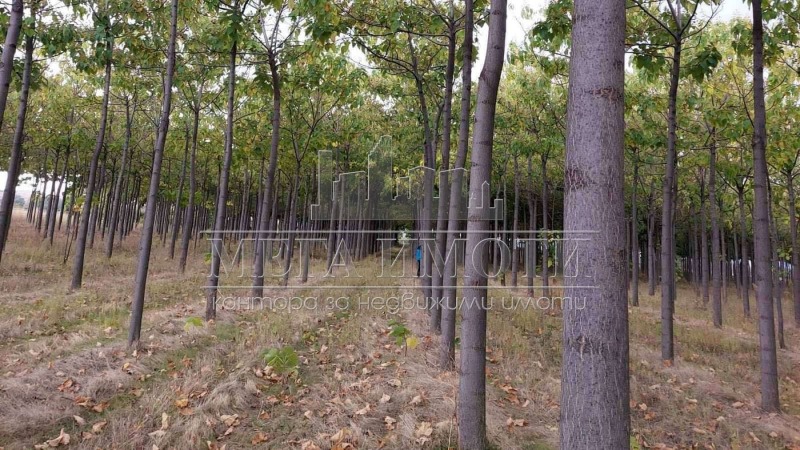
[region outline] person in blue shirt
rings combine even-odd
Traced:
[[[419,277],[421,272],[421,271],[422,250],[420,245],[418,245],[415,250],[415,259],[417,263],[417,277]]]

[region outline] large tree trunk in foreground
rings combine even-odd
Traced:
[[[80,289],[82,282],[86,244],[90,217],[96,181],[99,157],[104,145],[107,122],[112,66],[112,56],[113,44],[110,38],[106,44],[106,58],[104,84],[100,123],[93,154],[91,159],[86,187],[86,193],[77,233],[75,254],[72,273],[71,289]]]
[[[458,414],[459,446],[462,450],[485,449],[487,445],[485,391],[486,374],[485,370],[486,360],[487,289],[488,249],[489,228],[491,219],[488,199],[484,199],[479,208],[470,207],[467,229],[466,258],[465,263],[461,335],[461,349]],[[489,182],[491,178],[493,135],[497,95],[504,59],[507,6],[506,0],[493,0],[491,6],[486,57],[483,69],[480,74],[470,175],[470,198],[479,198],[491,190],[484,190],[484,184]]]
[[[769,412],[776,412],[780,410],[772,291],[769,219],[768,173],[766,158],[766,114],[764,84],[764,38],[761,0],[754,0],[752,4],[753,10],[753,73],[754,95],[754,124],[753,147],[755,201],[753,211],[754,235],[754,250],[756,297],[759,316],[759,329],[762,409]]]
[[[161,166],[166,139],[169,128],[173,80],[175,68],[175,51],[177,28],[178,0],[171,0],[171,17],[170,38],[168,46],[166,67],[161,115],[156,143],[154,148],[153,163],[139,252],[132,304],[132,308],[128,339],[129,346],[138,342],[140,338],[145,293],[153,235],[158,190],[161,173]]]
[[[11,225],[16,189],[23,157],[24,130],[27,113],[28,100],[31,81],[31,76],[34,45],[33,35],[26,37],[25,46],[25,62],[16,124],[9,163],[5,188],[0,205],[0,260],[3,253]],[[1,102],[5,103],[5,98],[0,98]],[[6,54],[4,52],[3,57],[4,63]],[[6,92],[7,97],[7,86],[5,86]],[[1,117],[4,109],[0,113]],[[5,49],[8,50],[8,44]]]
[[[464,176],[464,167],[466,159],[469,137],[470,120],[471,80],[473,21],[473,0],[465,0],[465,31],[463,44],[462,91],[458,137],[458,145],[452,181],[450,187],[450,193],[446,249],[456,246],[456,234],[459,229],[459,219],[462,200],[461,194]],[[439,361],[439,365],[442,369],[449,370],[453,369],[455,364],[455,341],[457,268],[455,255],[459,252],[454,252],[453,260],[446,260],[442,284],[441,302],[442,306],[441,329],[442,335]]]
[[[585,309],[564,308],[564,334],[561,390],[560,445],[562,449],[627,449],[630,445],[628,310],[625,288],[624,229],[624,69],[625,3],[611,0],[575,0],[569,90],[567,146],[565,174],[565,234],[571,238],[578,237],[569,231],[594,230],[589,240],[582,243],[580,268],[576,259],[570,259],[568,274],[579,268],[582,278],[565,277],[564,298],[585,299]],[[569,246],[576,248],[578,242],[567,240]],[[591,290],[580,286],[595,286]]]

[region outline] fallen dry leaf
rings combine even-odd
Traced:
[[[301,443],[301,450],[320,450],[322,449],[318,446],[312,441],[308,440]]]
[[[389,416],[384,417],[384,422],[387,430],[392,430],[396,429],[394,424],[398,421],[397,420]]]
[[[175,403],[174,403],[177,408],[182,409],[188,407],[189,401],[189,399],[184,397],[175,401]]]
[[[365,407],[355,412],[355,415],[366,415],[371,409],[370,405],[368,403]]]
[[[85,419],[77,415],[73,415],[73,417],[77,425],[81,427],[85,425],[86,423]]]
[[[70,442],[70,435],[64,432],[64,429],[62,428],[58,437],[49,440],[42,444],[35,445],[34,448],[38,450],[41,449],[45,449],[53,447],[58,447],[62,445],[67,446]]]
[[[384,393],[379,401],[379,403],[384,404],[390,401],[391,399],[391,397],[389,395],[385,394]]]
[[[506,426],[510,428],[511,427],[522,427],[526,425],[526,421],[523,419],[514,419],[510,417],[509,417],[506,422]]]
[[[268,441],[268,436],[264,433],[260,431],[255,434],[251,440],[251,444],[254,445]]]
[[[92,432],[96,434],[101,432],[106,425],[107,425],[107,421],[101,421],[92,425]]]

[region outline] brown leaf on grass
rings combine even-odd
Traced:
[[[318,446],[312,441],[308,440],[301,443],[301,445],[300,449],[303,450],[320,450],[322,449]]]
[[[369,404],[368,403],[365,407],[355,412],[355,415],[366,415],[370,410],[371,412],[371,408]]]
[[[175,406],[180,409],[187,408],[189,403],[189,399],[184,397],[179,399],[174,402]]]
[[[160,430],[167,430],[169,427],[169,415],[163,411],[162,415],[161,426]]]
[[[194,414],[194,410],[191,408],[184,408],[179,410],[179,414],[182,416],[190,416]]]
[[[423,392],[423,394],[418,395],[414,396],[410,402],[409,401],[409,405],[414,406],[422,405],[423,403],[426,399]]]
[[[263,432],[260,431],[255,434],[251,440],[251,445],[255,445],[269,441],[268,440],[268,435]]]
[[[107,425],[107,421],[101,421],[92,425],[92,432],[96,434],[101,432],[106,425]]]
[[[239,426],[240,422],[238,414],[235,414],[231,415],[221,415],[220,418],[225,425],[229,427],[235,426]]]
[[[306,410],[303,415],[309,420],[313,418],[313,412],[310,410]]]
[[[61,392],[65,392],[72,391],[74,386],[76,392],[78,390],[78,386],[76,386],[74,380],[68,377],[65,381],[60,384],[57,389]]]
[[[379,403],[383,404],[388,403],[391,399],[391,397],[389,395],[385,394],[384,393],[379,401]]]
[[[342,441],[350,437],[352,434],[351,430],[348,428],[342,428],[336,433],[330,437],[330,440],[335,443],[341,442]]]
[[[387,430],[393,430],[395,429],[395,425],[393,424],[397,423],[397,420],[387,415],[384,419],[385,426]]]
[[[86,423],[85,418],[84,420],[81,416],[75,415],[73,415],[73,418],[78,426],[81,427],[85,425]]]
[[[90,408],[95,412],[100,413],[101,413],[108,407],[109,403],[107,402],[103,402],[98,404],[97,404]]]
[[[523,419],[514,419],[511,417],[509,417],[506,422],[506,426],[510,428],[515,427],[522,427],[526,425],[526,421]]]
[[[761,441],[752,431],[748,433],[751,439],[752,439],[754,443],[761,443]]]
[[[393,387],[398,387],[402,386],[402,382],[398,379],[391,379],[387,381],[387,385],[388,384]]]
[[[744,403],[740,402],[736,401],[738,402],[734,402],[731,406],[734,408],[738,409],[743,407],[744,405]]]
[[[64,432],[64,429],[62,428],[58,437],[48,440],[41,444],[34,445],[34,448],[37,450],[69,445],[70,441],[70,435]]]
[[[430,438],[433,432],[433,428],[430,422],[422,422],[417,425],[415,430],[416,442],[421,445],[426,443],[430,441]]]

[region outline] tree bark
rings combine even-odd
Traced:
[[[710,146],[709,181],[709,206],[711,214],[711,237],[712,243],[711,266],[713,291],[712,300],[713,322],[715,327],[722,328],[722,278],[723,262],[721,256],[720,223],[718,204],[716,194],[716,145],[715,130],[712,128],[712,136]]]
[[[146,286],[150,256],[152,245],[156,203],[161,173],[161,166],[167,134],[169,129],[173,81],[175,69],[178,4],[178,0],[171,0],[171,18],[170,33],[164,82],[162,107],[157,138],[154,149],[153,162],[139,252],[132,304],[132,308],[128,339],[128,346],[137,345],[140,337]]]
[[[787,187],[789,198],[789,211],[790,227],[792,250],[792,268],[791,272],[793,305],[795,326],[800,328],[800,242],[798,242],[798,229],[796,207],[796,194],[794,188],[794,175],[790,170],[787,174]]]
[[[13,62],[21,30],[23,19],[24,7],[23,0],[13,0],[9,17],[9,23],[0,62],[0,129],[2,129],[3,119],[4,113],[6,108],[8,95],[10,87],[13,69]]]
[[[458,136],[458,145],[450,191],[449,210],[447,225],[447,241],[445,249],[454,248],[454,256],[458,254],[456,237],[460,224],[460,215],[464,169],[469,141],[471,94],[471,84],[474,20],[473,0],[465,0],[465,16],[462,69],[462,92]],[[445,261],[445,270],[442,282],[442,312],[441,325],[442,333],[439,360],[439,366],[445,370],[453,370],[455,363],[455,337],[457,280],[457,266],[454,258]]]
[[[34,46],[34,38],[32,34],[25,39],[25,61],[16,123],[8,168],[5,188],[0,205],[0,260],[7,241],[12,219],[15,195],[23,158],[24,133],[31,80],[31,76]],[[14,45],[9,48],[9,40],[8,35],[2,58],[4,66],[0,73],[0,83],[5,91],[5,98],[0,90],[1,116],[5,108],[9,80],[3,79],[5,70],[7,51],[11,52],[12,63],[13,65],[13,52],[16,47],[16,39],[14,39]],[[21,20],[21,17],[16,18],[17,14],[21,15],[23,11],[16,12],[17,2],[15,1],[12,7],[12,21],[8,33],[13,33],[12,29],[15,25],[14,20]],[[33,7],[30,15],[35,18]],[[17,36],[20,30],[16,30]]]
[[[766,158],[766,114],[764,84],[764,38],[761,0],[754,0],[752,4],[753,12],[753,73],[754,95],[754,123],[753,148],[755,202],[753,207],[756,298],[759,316],[760,366],[761,376],[761,405],[763,410],[770,412],[780,411],[775,333],[770,256],[770,249],[768,181],[768,172]]]
[[[264,281],[264,268],[265,258],[272,256],[266,254],[266,245],[265,239],[270,237],[272,219],[271,214],[274,205],[275,177],[277,167],[278,149],[280,138],[281,100],[281,80],[275,55],[270,51],[268,55],[272,85],[273,97],[272,128],[269,163],[262,198],[262,211],[256,241],[253,281],[252,296],[258,298],[263,297]]]
[[[634,161],[634,169],[633,186],[631,200],[631,219],[632,223],[631,230],[631,255],[632,273],[631,296],[631,306],[639,306],[639,248],[638,229],[637,206],[638,174],[638,161]]]
[[[626,449],[630,447],[628,310],[625,289],[624,228],[624,71],[625,3],[611,0],[575,0],[570,73],[565,181],[565,233],[572,238],[579,230],[593,230],[590,240],[583,243],[581,268],[573,257],[568,264],[586,274],[583,278],[565,277],[564,298],[585,298],[585,308],[563,308],[564,337],[561,388],[560,445],[562,449]],[[567,244],[574,248],[578,243],[569,240]],[[580,286],[595,286],[591,290]]]
[[[77,232],[75,255],[72,272],[71,289],[81,289],[85,255],[90,216],[96,181],[99,157],[104,143],[107,124],[112,65],[113,42],[110,37],[106,43],[106,57],[103,96],[101,107],[101,114],[99,130],[97,136],[94,151],[91,159],[86,187],[86,194],[80,217],[80,221]]]
[[[665,365],[672,365],[674,360],[674,331],[673,327],[674,299],[673,285],[675,281],[674,254],[673,214],[676,156],[677,126],[677,96],[680,77],[680,66],[682,47],[681,40],[677,39],[673,49],[672,64],[668,100],[668,133],[665,175],[663,185],[662,221],[661,232],[661,271],[662,275],[661,296],[661,357]]]
[[[488,242],[483,241],[489,237],[490,217],[489,202],[485,199],[478,208],[470,207],[467,228],[466,258],[465,265],[461,333],[462,343],[460,371],[458,412],[459,446],[462,450],[486,449],[486,391],[486,351]],[[485,192],[491,177],[493,137],[497,95],[504,59],[507,5],[506,0],[493,0],[491,4],[486,57],[480,76],[477,98],[476,121],[473,139],[470,176],[470,198],[481,198]]]

